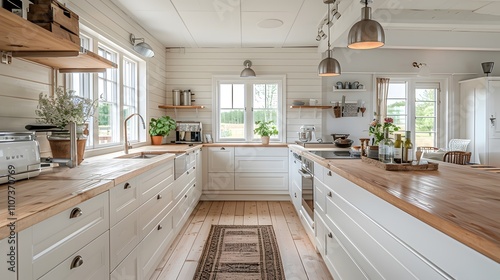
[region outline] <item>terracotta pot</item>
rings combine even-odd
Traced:
[[[267,145],[269,144],[270,136],[262,136],[261,139],[263,145]]]
[[[70,157],[70,147],[71,145],[70,140],[62,139],[48,139],[51,149],[53,158],[65,159],[69,159]],[[77,161],[79,165],[83,160],[86,142],[86,139],[78,139],[77,142]]]
[[[161,145],[163,141],[163,136],[151,136],[152,144],[153,145]]]

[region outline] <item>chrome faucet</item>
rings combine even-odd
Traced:
[[[132,147],[128,141],[127,130],[127,121],[135,115],[136,115],[141,119],[142,123],[144,129],[146,129],[145,122],[143,118],[140,114],[136,113],[133,113],[124,120],[124,142],[125,148],[124,150],[125,154],[128,154],[128,150],[132,148]]]

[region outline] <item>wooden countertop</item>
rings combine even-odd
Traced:
[[[81,165],[74,168],[60,167],[43,169],[40,175],[32,179],[19,181],[14,184],[15,190],[15,216],[9,216],[7,205],[8,190],[9,184],[0,184],[0,239],[9,236],[10,231],[8,226],[10,222],[15,221],[8,218],[16,217],[16,232],[20,231],[108,190],[116,185],[121,183],[144,172],[174,159],[175,153],[188,152],[201,148],[201,145],[194,146],[182,145],[160,145],[158,146],[146,146],[129,150],[129,155],[137,154],[142,152],[165,153],[149,159],[136,159],[118,158],[126,155],[122,152],[113,153],[101,156],[86,158]]]
[[[288,147],[289,143],[269,143],[268,145],[264,145],[261,143],[236,143],[232,142],[230,143],[205,143],[204,142],[203,147],[260,147],[264,148],[269,147],[273,148],[274,147]]]

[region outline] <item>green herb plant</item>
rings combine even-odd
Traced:
[[[270,121],[259,121],[255,122],[256,126],[254,130],[254,133],[261,136],[261,137],[266,136],[278,135],[278,131],[272,120]]]
[[[162,116],[158,118],[151,118],[150,122],[149,123],[149,134],[152,136],[168,136],[170,132],[171,131],[176,129],[176,121],[168,116]]]

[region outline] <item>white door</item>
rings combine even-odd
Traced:
[[[500,81],[490,81],[489,85],[488,104],[489,108],[487,116],[486,114],[487,127],[489,128],[488,159],[488,164],[494,166],[500,167]]]

